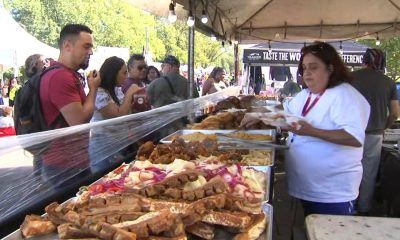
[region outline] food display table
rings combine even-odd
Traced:
[[[313,214],[306,217],[306,226],[307,236],[309,240],[376,240],[380,239],[393,240],[400,240],[400,218],[365,217],[355,216],[343,216],[327,215]]]

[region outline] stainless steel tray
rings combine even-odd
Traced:
[[[265,196],[264,200],[265,202],[269,202],[270,191],[271,177],[271,166],[247,166],[248,168],[252,168],[259,171],[263,172],[265,175],[266,181],[265,188]]]
[[[271,142],[275,142],[275,131],[274,129],[252,130],[247,130],[239,131],[235,129],[229,130],[208,130],[182,129],[184,130],[179,130],[167,136],[160,140],[161,143],[171,143],[174,138],[184,135],[192,134],[193,133],[214,134],[219,133],[224,134],[228,134],[234,132],[244,132],[248,134],[260,134],[273,136],[271,141],[259,141],[262,142],[266,142],[270,143]],[[232,140],[231,138],[221,137],[217,136],[218,141],[221,142],[231,142]]]
[[[273,216],[273,206],[269,204],[266,202],[265,201],[262,205],[262,209],[263,211],[267,216],[267,227],[265,233],[262,235],[261,235],[259,239],[262,240],[260,239],[272,240]]]
[[[267,202],[263,202],[262,205],[262,211],[266,214],[267,218],[267,224],[265,232],[257,239],[259,240],[272,240],[273,217],[273,209],[272,205],[268,204]],[[28,239],[35,240],[58,240],[59,238],[58,234],[56,233],[52,233],[50,234],[38,237],[33,237]],[[21,233],[19,229],[12,233],[2,239],[5,240],[23,240],[26,238],[23,238]],[[227,239],[225,238],[220,238],[222,239]]]
[[[254,150],[267,151],[271,151],[271,162],[270,164],[254,165],[248,165],[252,167],[269,166],[274,166],[275,164],[275,151],[272,147],[271,149],[267,148],[263,148],[258,146],[254,146],[238,145],[235,146],[231,145],[220,145],[219,148],[221,150],[229,151],[230,150]],[[244,166],[246,166],[245,164]]]
[[[46,235],[35,237],[28,238],[31,240],[58,240],[59,238],[57,231]],[[17,230],[3,238],[3,240],[24,240],[27,239],[22,236],[22,233],[19,228],[18,230]],[[76,200],[76,197],[72,197],[74,198],[71,198],[62,203],[61,205],[63,205]],[[47,216],[47,213],[46,213],[41,216]]]

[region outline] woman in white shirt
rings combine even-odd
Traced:
[[[134,84],[127,90],[126,95],[123,94],[121,88],[122,85],[127,76],[127,66],[124,60],[120,58],[114,56],[106,59],[100,69],[100,74],[101,82],[96,95],[95,110],[94,114],[90,122],[93,122],[108,119],[125,115],[129,114],[131,110],[133,96],[136,92],[140,90],[141,88]]]
[[[287,152],[285,160],[288,183],[288,190],[290,195],[301,200],[306,215],[314,213],[325,214],[350,215],[354,209],[354,201],[357,197],[362,175],[362,167],[361,162],[366,128],[370,112],[370,106],[361,94],[348,83],[351,79],[349,72],[334,48],[326,43],[317,42],[302,49],[299,70],[307,89],[304,89],[291,100],[285,107],[285,113],[302,118],[295,126],[288,126],[290,147]],[[245,118],[243,122],[245,126],[251,124],[255,119]]]
[[[210,74],[207,80],[204,82],[202,90],[202,96],[220,91],[221,91],[229,86],[228,85],[225,81],[225,77],[226,73],[225,70],[221,67],[215,67]]]
[[[125,95],[122,92],[121,87],[127,76],[127,66],[124,60],[115,56],[106,59],[100,69],[100,74],[101,82],[96,94],[95,109],[91,122],[94,122],[126,115],[131,113],[132,103],[133,97],[135,93],[142,89],[134,84],[130,86]],[[101,126],[91,129],[90,136],[89,152],[91,163],[91,170],[94,172],[104,170],[113,160],[117,161],[120,157],[118,151],[121,147],[118,142],[118,138],[122,136],[114,136],[111,129],[107,130]]]

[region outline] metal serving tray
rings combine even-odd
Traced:
[[[272,148],[263,148],[259,146],[255,146],[237,145],[220,145],[219,148],[221,150],[227,151],[232,150],[254,150],[267,151],[271,151],[271,162],[270,164],[264,163],[266,164],[256,165],[250,165],[248,166],[255,167],[260,167],[269,166],[267,167],[274,166],[275,164],[275,150]],[[246,166],[245,164],[244,166]]]
[[[184,130],[179,130],[167,136],[160,140],[161,143],[170,143],[174,140],[173,139],[177,137],[194,133],[213,134],[227,134],[235,132],[243,132],[249,134],[260,134],[273,136],[271,141],[258,141],[261,142],[269,142],[267,143],[275,142],[275,131],[274,129],[250,130],[239,130],[239,131],[235,129],[229,130],[208,130],[182,129]],[[231,142],[232,138],[221,137],[217,135],[218,142],[224,143],[225,142]]]
[[[272,240],[272,236],[273,220],[273,206],[269,204],[266,202],[265,201],[262,205],[262,209],[263,211],[267,216],[267,227],[265,232],[261,235],[259,239],[271,240]]]
[[[268,223],[267,227],[266,232],[262,234],[258,240],[272,240],[272,228],[273,210],[272,206],[268,203],[270,194],[271,174],[271,166],[248,166],[249,168],[253,168],[259,171],[264,172],[266,179],[265,199],[262,204],[262,208],[263,212],[267,215]],[[1,240],[25,240],[19,228],[17,230],[6,236]],[[28,239],[32,240],[59,240],[58,233],[55,232],[53,233],[37,237],[32,237]],[[60,205],[63,205],[76,200],[76,196],[65,201]],[[218,240],[227,239],[226,234],[221,234],[224,236],[219,238],[217,237],[213,239]],[[101,178],[89,185],[95,184],[100,181],[103,178]],[[193,240],[197,240],[199,238],[193,238]],[[45,216],[48,214],[46,213],[41,216]],[[187,239],[192,240],[192,237]]]
[[[268,204],[267,202],[263,202],[262,205],[262,211],[266,214],[267,218],[267,224],[265,232],[257,239],[259,240],[272,240],[273,217],[273,209],[272,205]],[[4,238],[2,239],[5,240],[23,240],[26,238],[23,238],[20,230],[18,229]],[[28,239],[35,240],[59,240],[59,237],[57,233],[52,233],[50,234],[38,237],[33,237]],[[223,240],[228,239],[226,234],[221,234],[222,236],[214,238],[216,240]],[[190,240],[199,239],[197,238],[187,238]],[[73,200],[74,198],[71,199],[66,201],[67,202]]]
[[[59,238],[57,231],[46,235],[35,237],[28,238],[31,240],[58,240]],[[23,240],[27,239],[22,236],[22,233],[19,228],[18,230],[15,231],[7,236],[2,239],[4,240]],[[71,198],[62,203],[61,205],[64,205],[71,202],[76,200],[76,197],[72,197],[74,198]],[[47,216],[47,213],[46,213],[41,216]]]
[[[266,179],[265,194],[264,200],[265,202],[269,202],[270,191],[271,177],[271,167],[269,166],[245,166],[245,167],[257,170],[258,171],[260,171],[264,173]]]

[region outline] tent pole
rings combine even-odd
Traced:
[[[238,44],[234,44],[234,60],[235,58],[234,67],[234,78],[237,83],[238,83],[239,75],[239,55],[238,50],[239,52]]]
[[[195,34],[194,29],[194,27],[189,27],[189,39],[188,66],[188,79],[190,84],[189,85],[189,95],[192,99],[194,83],[193,85],[194,79],[194,38]]]
[[[189,92],[188,96],[191,98],[193,98],[194,78],[194,53],[195,37],[195,33],[194,26],[188,28],[188,36],[189,40],[188,45],[189,49],[188,50],[188,74],[189,88]],[[195,119],[193,114],[192,113],[189,117],[189,121],[192,123],[194,123]],[[191,5],[191,0],[190,2],[190,7]]]

